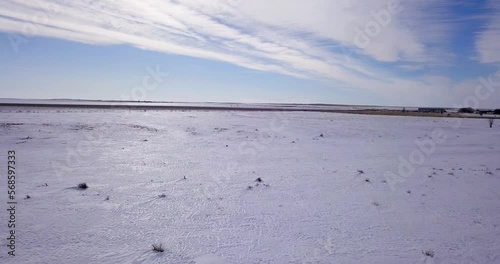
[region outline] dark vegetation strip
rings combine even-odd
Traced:
[[[481,116],[473,116],[463,115],[456,113],[446,113],[442,114],[438,113],[425,113],[414,111],[409,111],[403,112],[399,110],[381,110],[373,109],[351,110],[316,108],[304,108],[298,107],[294,108],[272,107],[242,107],[220,106],[187,106],[165,105],[139,105],[117,104],[38,104],[16,103],[0,103],[0,107],[10,107],[51,108],[96,109],[116,109],[139,110],[154,110],[199,111],[249,111],[272,112],[315,112],[338,113],[353,114],[376,115],[410,116],[438,117],[457,118],[491,118],[491,117]],[[500,117],[493,117],[494,118],[500,118]]]

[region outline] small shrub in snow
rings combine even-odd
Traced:
[[[162,194],[157,197],[161,198],[165,198],[166,196],[166,194]]]
[[[371,205],[377,206],[381,205],[377,202],[375,201],[371,203],[373,204]]]
[[[357,170],[358,174],[364,174],[364,171],[362,170]]]
[[[256,179],[256,182],[262,182],[262,179],[260,177]]]
[[[324,135],[322,134],[320,134],[320,137],[324,137]]]
[[[89,186],[85,183],[80,183],[79,185],[78,183],[78,188],[83,189],[87,189],[88,187]]]
[[[28,195],[26,195],[25,199],[29,199],[32,198]]]
[[[411,190],[407,190],[407,193],[410,194],[411,194]]]
[[[248,190],[252,190],[253,188],[253,186],[248,186],[247,188]]]
[[[422,253],[426,256],[430,257],[434,257],[435,253],[433,250],[425,250],[427,251],[422,251]]]
[[[153,251],[159,253],[164,252],[164,248],[163,248],[162,244],[153,244],[152,243]]]
[[[366,178],[365,181],[365,182],[370,183],[371,182],[370,179]]]
[[[105,199],[105,201],[109,201],[110,199],[110,197],[108,195]]]

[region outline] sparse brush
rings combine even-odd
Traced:
[[[364,174],[364,171],[362,170],[357,170],[358,174]]]
[[[324,137],[324,135],[322,134],[320,134],[320,137]]]
[[[375,201],[371,203],[373,204],[371,205],[377,206],[381,205],[377,202]]]
[[[28,195],[26,195],[25,199],[29,199],[32,198]]]
[[[166,194],[162,194],[157,196],[160,198],[165,198],[166,196]]]
[[[252,190],[253,188],[253,186],[248,186],[247,188],[248,190]]]
[[[109,201],[110,199],[109,194],[105,199],[105,201]]]
[[[255,180],[257,182],[262,182],[262,179],[260,177]]]
[[[411,194],[411,190],[407,190],[407,193],[410,194]]]
[[[365,182],[370,183],[371,182],[370,179],[366,178],[365,181]]]
[[[422,255],[423,254],[426,256],[430,257],[434,257],[435,253],[433,250],[425,250],[427,251],[422,251]]]
[[[380,181],[383,183],[387,183],[387,181],[385,180]]]
[[[83,189],[87,189],[88,187],[89,186],[85,183],[80,183],[79,185],[78,183],[78,188]]]
[[[164,249],[161,243],[159,244],[152,244],[153,250],[155,252],[159,253],[164,252]]]

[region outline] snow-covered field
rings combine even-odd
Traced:
[[[460,119],[354,115],[323,113],[275,112],[140,111],[7,108],[0,108],[0,163],[2,167],[0,198],[1,263],[275,263],[500,263],[500,125],[489,128],[486,120]],[[16,151],[16,257],[8,257],[7,165],[7,150]],[[152,252],[152,243],[161,243],[166,250],[162,253]],[[84,191],[74,187],[84,181],[90,187]],[[398,175],[398,166],[403,168],[396,179],[385,175]],[[422,251],[433,251],[434,257],[426,256]],[[414,141],[428,143],[420,147]]]

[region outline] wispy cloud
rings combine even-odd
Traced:
[[[143,49],[221,61],[252,69],[288,75],[300,78],[329,80],[342,86],[380,94],[390,102],[395,98],[402,104],[414,104],[416,99],[425,100],[431,95],[439,95],[443,88],[425,79],[406,79],[395,74],[390,69],[419,70],[423,64],[444,65],[450,57],[446,43],[452,24],[446,20],[449,8],[456,1],[416,1],[356,0],[335,1],[313,0],[309,1],[295,0],[217,0],[208,1],[185,0],[174,1],[160,0],[139,1],[135,0],[79,1],[5,0],[0,3],[0,31],[12,32],[24,37],[28,34],[100,45],[127,44]],[[479,40],[482,61],[495,60],[493,40],[499,36],[485,31],[484,41]]]
[[[500,63],[500,2],[495,0],[488,0],[488,6],[491,11],[489,16],[488,21],[484,29],[478,33],[476,44],[478,54],[478,58],[481,63]]]

